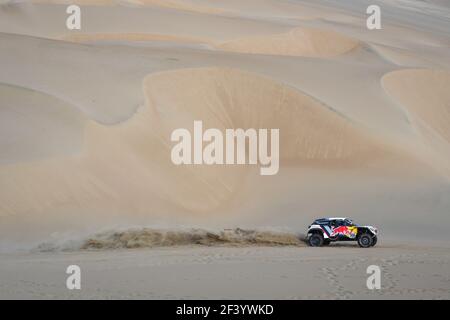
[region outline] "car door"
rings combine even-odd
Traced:
[[[345,236],[346,238],[355,239],[357,235],[357,231],[358,229],[356,225],[350,220],[349,219],[345,219],[343,222],[344,225],[346,229],[345,232]]]
[[[339,240],[341,236],[342,231],[343,231],[342,227],[343,227],[340,220],[331,220],[330,223],[329,227],[330,229],[330,238],[337,240]]]
[[[345,220],[336,220],[335,223],[336,227],[335,225],[334,231],[337,236],[339,240],[346,240],[347,238],[347,227],[345,223]]]

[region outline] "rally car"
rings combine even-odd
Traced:
[[[310,246],[315,247],[319,247],[324,245],[328,245],[332,242],[341,241],[356,241],[360,247],[366,248],[374,246],[377,242],[377,238],[378,230],[372,226],[360,226],[356,224],[348,218],[323,218],[315,220],[308,228],[307,235],[307,241]]]

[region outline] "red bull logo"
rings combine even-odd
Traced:
[[[331,236],[333,237],[335,236],[342,235],[351,238],[355,238],[357,234],[357,227],[339,226],[340,227],[333,228]]]

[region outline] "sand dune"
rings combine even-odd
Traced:
[[[416,67],[414,68],[422,67],[426,67],[430,68],[439,66],[439,62],[435,60],[421,57],[415,53],[411,51],[404,49],[387,46],[381,45],[370,45],[381,57],[394,64],[399,66],[406,67]]]
[[[202,119],[207,126],[221,128],[249,127],[280,128],[283,165],[331,170],[379,168],[395,170],[392,164],[405,156],[397,148],[388,145],[383,129],[409,126],[402,115],[380,92],[378,76],[390,70],[386,63],[379,63],[377,54],[368,61],[332,59],[314,61],[302,57],[333,57],[358,48],[360,41],[328,30],[298,27],[284,34],[292,25],[275,21],[219,17],[159,9],[153,12],[148,5],[143,12],[127,7],[124,12],[131,17],[128,24],[97,26],[94,21],[85,34],[73,34],[70,39],[81,42],[95,40],[167,41],[179,44],[176,50],[145,48],[124,44],[120,46],[75,44],[2,33],[1,55],[5,72],[0,75],[2,81],[44,92],[50,96],[59,97],[79,108],[91,120],[86,127],[84,150],[74,157],[59,157],[67,153],[58,153],[56,158],[47,153],[38,161],[24,157],[26,163],[14,164],[0,169],[2,176],[2,214],[12,216],[35,212],[36,217],[47,212],[89,212],[93,215],[119,214],[123,210],[141,214],[181,210],[196,214],[225,208],[240,190],[244,178],[253,171],[249,167],[209,167],[197,168],[173,167],[169,158],[170,144],[167,140],[174,128],[192,126],[193,119]],[[271,55],[267,56],[236,55],[206,50],[185,50],[183,46],[206,38],[220,50]],[[104,19],[117,17],[123,12],[96,7],[87,9],[87,14]],[[156,73],[161,70],[213,65],[240,67],[273,76],[272,78],[224,67],[187,69]],[[36,13],[46,22],[57,15],[60,9],[49,6],[37,6]],[[11,17],[5,28],[8,32],[28,34],[29,30],[15,29],[20,23]],[[276,2],[264,1],[264,14],[270,13]],[[40,33],[60,34],[49,24]],[[328,106],[304,93],[327,98]],[[335,81],[326,81],[328,72],[338,74]],[[167,16],[179,21],[179,25],[166,24]],[[129,32],[127,25],[142,29],[142,33]],[[292,88],[275,79],[285,80],[298,88]],[[153,26],[145,22],[159,15]],[[297,56],[296,63],[281,56]],[[409,130],[398,130],[409,139]],[[239,4],[235,1],[222,5],[230,7]],[[148,104],[139,108],[144,96]],[[363,126],[371,123],[371,133]],[[341,79],[344,85],[333,87]],[[204,28],[211,23],[215,28]],[[41,181],[47,182],[43,189]]]
[[[66,14],[64,5],[45,4],[34,4],[27,2],[18,2],[0,11],[0,32],[32,36],[41,38],[60,39],[65,36],[81,33],[92,34],[161,34],[174,35],[182,37],[212,39],[216,41],[228,41],[238,36],[247,36],[279,33],[288,31],[292,26],[281,24],[275,21],[269,21],[254,19],[247,19],[243,17],[201,13],[183,10],[178,10],[160,6],[148,5],[129,5],[125,2],[121,5],[88,5],[82,6],[82,29],[78,31],[67,30],[65,22]],[[33,15],[33,19],[28,18]]]
[[[195,1],[177,0],[76,0],[72,1],[66,0],[33,0],[32,2],[37,4],[41,3],[54,4],[74,4],[86,6],[111,5],[121,5],[125,6],[130,5],[138,6],[143,5],[155,6],[179,10],[195,12],[199,13],[212,14],[218,14],[224,12],[223,10],[196,3]]]
[[[187,37],[172,35],[157,34],[135,33],[128,33],[122,34],[118,33],[104,34],[85,34],[79,33],[62,37],[63,40],[68,41],[82,43],[112,41],[140,42],[165,42],[187,44],[206,44],[207,40],[193,37]]]
[[[432,146],[436,152],[442,156],[442,162],[448,171],[450,167],[448,160],[450,156],[450,129],[448,124],[450,123],[450,72],[439,70],[415,69],[392,72],[384,76],[382,80],[383,85],[388,94],[407,110],[412,123],[427,145]]]
[[[158,129],[158,135],[165,149],[162,164],[166,164],[165,172],[171,177],[160,184],[160,188],[167,184],[167,194],[173,193],[175,201],[187,208],[211,210],[236,193],[243,175],[246,171],[245,167],[212,166],[180,167],[167,166],[170,161],[169,138],[172,131],[178,128],[188,128],[192,130],[193,121],[202,119],[205,127],[223,129],[230,128],[280,128],[281,164],[317,166],[331,168],[367,166],[382,159],[394,157],[395,151],[378,142],[365,131],[316,100],[286,86],[264,77],[234,69],[220,68],[203,68],[172,71],[149,75],[144,82],[144,88],[151,111],[149,118],[154,120],[152,127]]]
[[[218,1],[202,0],[178,0],[179,4],[189,5],[194,7],[207,8],[223,14],[242,16],[252,18],[282,17],[291,18],[296,18],[305,20],[336,16],[338,15],[332,10],[328,10],[325,8],[319,8],[307,4],[284,0],[246,0],[245,2],[237,0]],[[209,12],[205,10],[204,12]]]
[[[101,54],[107,52],[112,53],[109,49],[54,41],[45,39],[0,33],[0,60],[2,61],[3,71],[0,75],[0,82],[6,83],[44,93],[53,97],[58,97],[79,110],[87,117],[96,121],[109,124],[123,121],[129,118],[134,112],[143,99],[140,84],[144,75],[150,71],[141,70],[136,66],[136,62],[141,63],[145,58],[138,57],[133,62],[125,57],[123,51],[119,50],[110,56]],[[125,69],[138,71],[134,72],[124,72]]]
[[[177,0],[76,0],[72,1],[66,0],[34,0],[31,2],[38,3],[63,4],[93,5],[125,5],[129,4],[136,5],[151,5],[182,10],[204,13],[219,13],[223,11],[218,9],[217,9],[195,3],[195,1]]]
[[[426,126],[445,141],[450,142],[450,128],[447,126],[450,121],[450,73],[446,71],[438,70],[414,69],[416,70],[406,70],[396,71],[388,74],[382,78],[385,89],[405,107],[416,121],[421,123],[416,124]]]
[[[395,1],[385,0],[380,0],[383,2],[392,5],[396,6],[404,10],[409,10],[418,12],[422,13],[425,12],[431,16],[450,17],[449,5],[448,1],[442,0],[424,0],[420,1],[416,0],[399,0]]]
[[[218,14],[226,12],[221,9],[211,7],[207,5],[198,4],[194,1],[190,1],[168,0],[137,0],[137,2],[146,5],[153,5],[181,10],[210,14]]]
[[[233,0],[223,1],[197,0],[76,0],[72,1],[66,0],[32,0],[33,3],[64,4],[77,4],[85,6],[111,5],[152,6],[197,13],[219,15],[260,17],[268,17],[272,16],[283,17],[289,17],[303,19],[309,19],[337,17],[344,17],[344,15],[336,13],[332,10],[323,7],[319,9],[314,6],[310,6],[285,0],[246,0],[245,2]]]
[[[212,39],[195,37],[186,37],[173,35],[153,34],[116,33],[110,34],[76,34],[63,37],[64,40],[79,42],[119,41],[132,42],[136,41],[167,42],[183,44],[189,43],[194,44],[204,44],[219,50],[242,53],[257,54],[265,54],[287,56],[295,56],[327,58],[346,53],[358,47],[360,42],[337,33],[323,30],[306,28],[296,28],[287,33],[271,35],[256,36],[229,41],[224,42],[216,41]]]
[[[165,127],[168,132],[179,127],[191,127],[194,119],[202,119],[206,126],[223,129],[228,128],[280,128],[280,138],[283,144],[282,158],[300,161],[318,160],[356,164],[374,150],[377,143],[362,129],[338,113],[310,97],[273,80],[250,73],[228,68],[204,68],[171,71],[151,75],[146,78],[144,84],[147,100],[153,111],[164,115],[164,121],[158,122],[169,124]]]
[[[243,178],[251,171],[247,166],[174,166],[170,159],[170,131],[176,128],[191,128],[194,120],[203,120],[205,127],[226,128],[280,128],[281,160],[282,164],[328,168],[368,168],[383,160],[399,158],[399,153],[373,138],[366,131],[314,99],[284,85],[251,73],[225,68],[201,68],[166,72],[150,75],[145,79],[143,88],[147,98],[147,106],[142,108],[130,120],[109,127],[91,121],[87,126],[84,150],[79,156],[67,158],[51,158],[42,161],[0,167],[2,201],[1,206],[3,215],[22,216],[27,212],[35,212],[34,216],[24,218],[35,220],[42,214],[49,216],[88,212],[90,217],[120,214],[122,208],[126,208],[128,217],[138,214],[166,213],[176,208],[196,214],[214,211],[227,205],[239,189]],[[82,221],[83,217],[76,216],[78,221]],[[47,181],[43,187],[40,181]]]
[[[87,121],[77,109],[58,99],[38,92],[18,87],[0,84],[0,151],[0,164],[21,162],[56,156],[68,155],[80,152],[83,141],[84,126]]]
[[[275,35],[263,36],[258,36],[239,39],[221,44],[218,48],[228,51],[246,53],[279,55],[294,56],[317,57],[333,57],[350,51],[354,49],[358,46],[358,41],[332,31],[327,31],[315,29],[303,28],[297,28],[287,33]]]

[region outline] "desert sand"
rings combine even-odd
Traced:
[[[445,248],[408,247],[404,245],[382,247],[365,254],[358,248],[345,246],[316,249],[284,247],[278,248],[259,247],[235,248],[224,247],[206,248],[159,248],[148,250],[116,250],[113,254],[104,251],[81,253],[47,253],[1,256],[0,273],[1,284],[0,298],[15,299],[212,299],[422,299],[449,299],[449,249]],[[81,290],[68,291],[65,287],[66,275],[63,271],[71,264],[79,264],[83,271]],[[369,291],[366,286],[366,267],[373,264],[379,265],[384,275],[381,282],[382,290]]]
[[[82,29],[71,31],[65,27],[67,0],[0,1],[0,298],[284,298],[297,299],[320,298],[449,298],[450,216],[450,6],[444,1],[363,1],[351,0],[287,1],[283,0],[213,1],[202,0],[140,1],[76,0],[82,9]],[[177,128],[191,128],[194,120],[201,120],[209,128],[280,128],[280,172],[274,176],[260,176],[253,166],[175,166],[170,159],[170,133]],[[341,244],[326,248],[309,248],[299,239],[313,219],[325,216],[348,216],[362,224],[376,225],[381,231],[379,246],[368,250]],[[64,268],[78,262],[88,277],[79,293],[65,289]],[[366,266],[378,263],[385,272],[385,289],[374,293],[365,287]],[[383,7],[383,30],[367,30],[365,9],[374,2]],[[217,233],[240,227],[258,238],[223,240]],[[160,239],[166,229],[177,240]],[[117,232],[126,234],[118,242]]]

